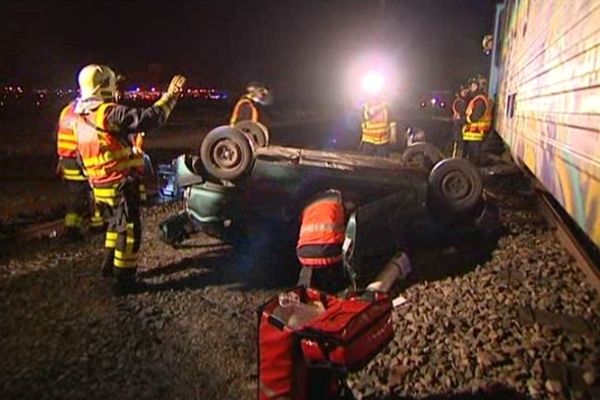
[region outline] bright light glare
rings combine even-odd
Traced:
[[[385,80],[383,74],[377,71],[370,71],[366,74],[365,74],[362,80],[362,89],[369,94],[374,95],[381,93],[384,86]]]

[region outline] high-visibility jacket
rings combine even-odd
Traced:
[[[453,113],[453,120],[457,121],[462,120],[464,119],[465,115],[465,99],[464,99],[460,97],[456,97],[453,101],[451,108]]]
[[[464,141],[482,141],[487,133],[490,131],[492,122],[492,109],[491,100],[481,93],[470,100],[465,113],[466,117],[466,123],[463,128],[462,135]],[[482,101],[485,107],[483,114],[480,118],[476,120],[472,117],[477,101]]]
[[[106,125],[105,116],[108,108],[117,105],[114,103],[103,103],[96,109],[91,111],[87,114],[83,114],[79,116],[75,125],[75,131],[79,152],[91,186],[102,186],[118,183],[130,175],[132,168],[143,166],[143,159],[133,157],[131,144],[124,141],[117,135],[111,133]]]
[[[363,121],[361,125],[362,129],[362,142],[378,145],[386,144],[390,142],[391,138],[388,106],[384,103],[378,103],[370,105],[368,103],[363,106]]]
[[[258,108],[254,102],[246,95],[243,95],[237,102],[233,109],[232,114],[230,118],[230,125],[232,126],[238,123],[236,122],[249,120],[253,122],[259,122],[259,113]]]
[[[72,181],[83,181],[87,180],[77,159],[77,140],[74,131],[74,126],[78,117],[74,110],[76,104],[72,101],[61,111],[58,123],[57,136],[57,154],[59,158],[59,165],[64,179]]]
[[[336,192],[329,192],[311,202],[303,211],[300,231],[297,246],[297,255],[302,265],[309,267],[325,267],[333,265],[342,261],[342,245],[344,241],[345,235],[344,210],[340,194]]]

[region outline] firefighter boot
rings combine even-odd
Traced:
[[[114,258],[114,249],[106,249],[105,252],[101,266],[101,273],[102,277],[109,277],[113,276]]]

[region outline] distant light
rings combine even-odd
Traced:
[[[135,89],[136,92],[140,92],[141,88],[140,90],[140,87],[136,87],[136,91]]]
[[[156,90],[155,86],[154,88],[153,86],[151,89],[151,92],[155,92]]]
[[[437,98],[433,97],[435,98],[433,98],[429,101],[431,101],[431,104],[435,106],[435,105],[437,102],[438,101]]]
[[[361,85],[363,90],[369,94],[374,95],[381,93],[384,85],[385,81],[383,74],[377,71],[370,71],[366,73],[362,79]]]
[[[423,108],[425,108],[427,103],[425,101],[421,101],[420,103],[420,107]]]
[[[443,101],[442,100],[439,104],[439,105],[441,108],[445,108],[446,107],[446,103]]]

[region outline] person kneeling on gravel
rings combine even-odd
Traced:
[[[79,74],[80,98],[76,100],[75,111],[77,117],[74,126],[78,151],[96,200],[108,218],[108,224],[105,240],[105,254],[102,263],[102,275],[116,277],[115,288],[118,295],[141,289],[143,285],[136,281],[137,257],[141,242],[140,198],[138,176],[135,170],[143,166],[143,158],[136,157],[128,135],[143,131],[148,131],[165,123],[176,103],[185,83],[184,76],[174,76],[165,94],[151,106],[146,108],[134,108],[116,103],[117,87],[117,76],[108,66],[94,64],[84,67]]]
[[[341,193],[336,190],[328,190],[314,196],[302,212],[299,236],[296,250],[298,258],[302,266],[298,283],[299,286],[313,287],[319,290],[333,294],[345,290],[350,283],[343,266],[342,246],[345,238],[345,216]]]

